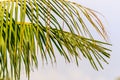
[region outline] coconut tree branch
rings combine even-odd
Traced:
[[[90,28],[94,28],[92,29],[97,32],[96,33],[100,34],[101,37],[106,40],[107,35],[103,25],[100,19],[99,19],[94,11],[79,4],[72,2],[64,0],[8,0],[6,1],[1,1],[0,4],[0,57],[0,78],[4,78],[2,79],[5,80],[5,77],[9,77],[13,80],[20,80],[21,68],[22,70],[22,64],[24,64],[25,70],[29,80],[30,76],[31,67],[35,66],[38,67],[38,63],[37,54],[36,48],[40,50],[40,54],[43,62],[48,62],[48,59],[50,59],[52,63],[57,61],[56,56],[56,55],[54,51],[54,47],[56,47],[60,54],[60,55],[64,57],[66,61],[71,62],[71,58],[75,60],[77,65],[79,64],[78,60],[79,60],[81,55],[89,61],[92,66],[95,70],[98,70],[98,66],[100,66],[103,70],[102,62],[108,63],[106,59],[106,58],[110,58],[110,56],[109,52],[112,50],[106,47],[112,45],[104,41],[100,41],[95,39],[91,32]],[[91,25],[86,25],[89,24]],[[10,66],[10,71],[9,69]]]

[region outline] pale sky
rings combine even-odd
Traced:
[[[118,77],[120,76],[120,61],[119,63],[120,57],[120,0],[74,0],[81,4],[83,4],[85,6],[98,11],[104,15],[106,19],[107,22],[106,27],[110,38],[110,42],[114,45],[110,48],[112,49],[110,61],[109,59],[109,65],[104,64],[104,70],[96,71],[92,68],[88,61],[84,60],[83,60],[79,62],[80,64],[78,68],[75,64],[75,63],[66,64],[64,60],[65,59],[61,57],[57,57],[58,59],[57,64],[53,66],[49,64],[46,67],[46,65],[43,67],[41,66],[42,64],[39,65],[39,69],[31,73],[31,80],[114,80]],[[22,74],[21,80],[28,80],[25,78],[25,74]],[[57,50],[56,53],[58,53]],[[41,63],[41,61],[38,62]]]

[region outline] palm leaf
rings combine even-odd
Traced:
[[[48,62],[48,59],[50,59],[52,63],[56,62],[56,58],[54,50],[54,47],[56,47],[60,54],[62,56],[69,62],[71,62],[71,57],[75,60],[77,65],[79,64],[78,61],[80,57],[80,53],[87,59],[88,59],[92,66],[95,70],[98,70],[98,64],[103,70],[102,62],[108,63],[106,59],[106,58],[110,58],[110,54],[108,53],[112,50],[104,46],[111,45],[109,43],[97,40],[95,40],[89,28],[93,28],[93,30],[100,34],[100,36],[104,39],[106,39],[106,33],[103,25],[99,18],[97,17],[96,13],[92,10],[83,6],[73,2],[62,0],[9,0],[5,1],[1,1],[0,4],[0,57],[0,78],[6,79],[5,78],[6,76],[12,78],[12,80],[19,80],[21,72],[22,65],[23,63],[29,80],[30,76],[30,73],[31,67],[35,66],[38,67],[37,57],[38,53],[36,49],[40,49],[40,54],[43,62]],[[90,26],[85,25],[89,22]],[[10,71],[9,69],[10,66]]]

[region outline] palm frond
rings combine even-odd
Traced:
[[[0,57],[0,78],[6,79],[5,78],[5,76],[9,77],[16,80],[19,80],[22,66],[22,62],[23,63],[26,71],[26,75],[30,78],[30,73],[31,67],[35,66],[38,67],[37,56],[38,55],[36,51],[36,49],[40,49],[40,53],[43,63],[44,61],[48,62],[48,58],[50,58],[51,62],[56,62],[56,58],[54,50],[54,47],[56,47],[61,55],[62,56],[69,62],[71,62],[71,57],[75,59],[76,61],[77,66],[79,64],[78,60],[80,57],[80,52],[87,59],[88,59],[92,66],[95,70],[98,70],[98,64],[103,70],[102,62],[108,63],[106,59],[106,58],[110,58],[110,54],[109,53],[111,50],[104,46],[111,45],[110,43],[99,41],[100,40],[95,40],[89,28],[92,28],[97,32],[105,39],[106,39],[106,33],[104,27],[102,23],[93,10],[90,9],[76,3],[64,0],[8,0],[6,1],[1,1],[0,4]],[[87,23],[91,24],[89,25],[91,26],[87,26]],[[67,29],[69,30],[64,30]],[[36,45],[37,42],[37,47]],[[9,69],[10,66],[10,71]]]

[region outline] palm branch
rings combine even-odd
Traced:
[[[99,65],[103,70],[102,62],[108,63],[106,59],[106,58],[110,58],[110,56],[109,52],[111,51],[107,46],[112,45],[106,42],[107,36],[106,32],[103,25],[101,21],[96,14],[97,14],[97,12],[81,5],[76,3],[64,0],[4,0],[0,2],[0,78],[4,80],[6,78],[4,77],[9,77],[13,80],[19,80],[22,66],[22,63],[25,68],[26,74],[29,80],[30,75],[31,67],[35,66],[38,67],[38,61],[37,56],[38,51],[35,49],[39,49],[42,60],[42,62],[46,62],[50,59],[52,63],[56,62],[56,57],[54,47],[56,47],[60,54],[60,55],[64,57],[66,61],[71,62],[72,59],[75,59],[77,65],[79,64],[78,61],[80,58],[80,52],[84,58],[88,59],[88,60],[94,69],[98,70]],[[93,35],[91,33],[91,28],[102,37],[105,41],[100,41],[95,39]],[[89,24],[89,26],[86,25]]]

